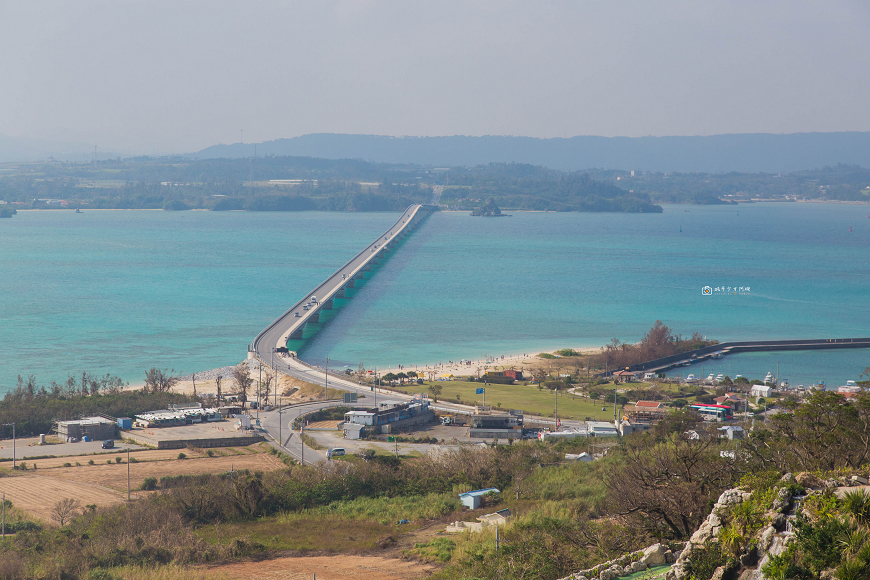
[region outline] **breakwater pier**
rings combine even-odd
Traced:
[[[870,348],[870,338],[829,338],[825,339],[803,339],[756,341],[725,342],[629,366],[628,371],[661,372],[711,359],[718,359],[731,354],[748,352],[817,350],[840,349]]]

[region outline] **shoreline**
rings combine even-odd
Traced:
[[[376,370],[379,376],[391,373],[414,371],[420,373],[435,372],[435,378],[451,374],[460,376],[476,374],[477,370],[501,370],[512,367],[531,368],[537,363],[559,360],[558,355],[556,359],[545,359],[537,358],[537,354],[544,352],[550,353],[563,348],[572,348],[585,356],[598,353],[604,346],[563,347],[563,346],[556,349],[546,350],[536,350],[528,352],[499,355],[490,361],[461,359],[472,364],[460,364],[460,361],[441,361],[425,364],[398,364],[387,367],[374,366],[365,370]],[[193,394],[193,383],[192,376],[196,375],[197,393],[216,391],[215,375],[220,374],[222,378],[222,390],[229,392],[233,388],[229,374],[234,365],[220,367],[198,371],[182,375],[181,379],[170,391],[189,395]],[[141,390],[146,385],[142,380],[126,385],[123,390]],[[257,380],[256,367],[251,367],[251,375]],[[340,373],[345,369],[333,368],[332,371]],[[244,363],[251,359],[244,359],[237,364]],[[309,364],[303,357],[302,362]],[[422,377],[428,380],[428,376]]]
[[[547,359],[537,358],[538,353],[553,353],[557,350],[568,348],[573,349],[585,356],[597,354],[603,349],[605,345],[585,345],[583,346],[562,346],[552,349],[535,350],[519,353],[515,352],[498,356],[489,361],[470,359],[452,360],[421,364],[404,364],[392,365],[388,367],[378,367],[378,374],[382,376],[391,372],[395,374],[410,371],[421,372],[434,371],[438,373],[437,378],[443,374],[453,374],[468,375],[475,374],[479,367],[482,372],[485,365],[490,370],[501,370],[511,367],[524,366],[531,367],[535,363],[540,363],[546,361],[558,360],[563,357],[556,355],[556,359]],[[460,364],[461,360],[470,361],[471,364]]]

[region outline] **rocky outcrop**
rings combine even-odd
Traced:
[[[689,577],[688,564],[695,550],[704,546],[712,539],[716,538],[721,530],[723,523],[719,514],[724,510],[734,505],[741,503],[750,497],[751,493],[738,489],[729,489],[721,494],[710,514],[686,544],[667,576],[667,580],[683,580]]]
[[[579,571],[561,580],[615,580],[620,577],[630,575],[647,569],[651,567],[674,562],[676,558],[675,554],[665,545],[657,543],[642,550],[601,564],[593,568]]]

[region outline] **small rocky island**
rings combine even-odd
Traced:
[[[510,217],[505,214],[503,214],[492,198],[486,200],[485,204],[474,210],[471,214],[472,216],[495,217]]]

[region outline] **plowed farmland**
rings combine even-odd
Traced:
[[[107,455],[95,455],[40,460],[36,462],[38,469],[34,472],[19,473],[14,476],[0,478],[0,489],[15,506],[32,514],[46,522],[50,522],[50,513],[56,502],[65,498],[77,499],[83,504],[108,505],[126,500],[128,469],[126,452]],[[276,456],[262,452],[264,447],[252,446],[247,448],[215,450],[215,456],[209,457],[202,451],[183,450],[187,458],[179,459],[179,450],[138,451],[130,456],[137,461],[129,463],[130,489],[135,490],[140,487],[145,478],[210,473],[218,473],[244,469],[268,471],[285,466]],[[115,457],[120,457],[124,463],[115,463]],[[137,494],[134,490],[131,497],[136,498]],[[94,459],[93,466],[87,463]],[[70,462],[70,467],[63,466]]]
[[[32,514],[37,518],[47,523],[51,523],[51,511],[57,501],[67,498],[77,499],[83,506],[90,504],[107,505],[123,502],[125,498],[125,494],[97,486],[79,482],[63,481],[40,475],[31,474],[12,477],[0,478],[0,489],[12,503],[16,507]]]

